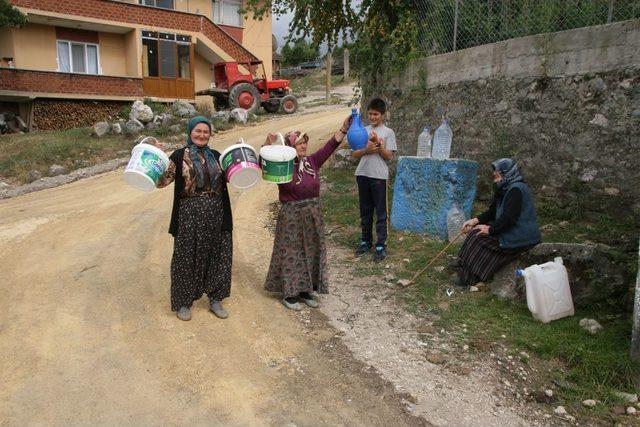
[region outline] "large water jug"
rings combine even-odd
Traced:
[[[446,119],[443,120],[441,124],[434,133],[433,140],[432,157],[438,159],[448,159],[450,155],[453,135],[453,132]]]
[[[416,155],[419,157],[431,157],[432,145],[430,128],[427,125],[420,134],[418,138],[417,153]]]
[[[447,211],[447,229],[448,239],[451,243],[458,235],[460,233],[465,220],[465,216],[463,211],[456,205],[458,204],[453,204],[451,208]]]
[[[359,150],[365,147],[367,143],[368,137],[368,133],[366,129],[363,125],[361,121],[360,115],[358,113],[357,109],[353,108],[352,113],[353,120],[351,125],[347,133],[347,138],[349,146],[353,150]]]
[[[553,262],[549,262],[539,265],[533,265],[523,270],[517,270],[516,275],[524,277],[525,281],[527,305],[534,318],[545,323],[568,316],[574,315],[574,309],[567,271],[563,264],[562,257],[556,257]]]

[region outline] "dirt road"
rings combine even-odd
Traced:
[[[234,277],[231,297],[226,304],[231,316],[223,322],[207,311],[206,297],[195,304],[192,322],[180,322],[169,309],[169,268],[173,240],[167,232],[172,194],[170,189],[144,194],[124,185],[122,169],[57,188],[0,201],[0,299],[4,304],[0,316],[0,425],[416,425],[420,421],[406,414],[400,398],[389,385],[352,358],[328,324],[310,329],[305,323],[305,314],[291,312],[262,290],[272,246],[272,239],[264,225],[267,205],[278,197],[276,188],[263,183],[244,193],[231,194],[234,213]],[[327,138],[347,114],[347,109],[278,120],[217,135],[212,145],[220,150],[242,136],[249,143],[260,145],[266,132],[299,127],[310,133],[313,143]]]

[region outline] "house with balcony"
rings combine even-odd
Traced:
[[[87,104],[94,111],[103,107],[108,111],[137,99],[150,98],[160,102],[171,102],[179,98],[194,103],[212,103],[211,97],[195,97],[197,91],[209,88],[213,77],[212,66],[218,62],[263,60],[266,76],[271,78],[272,66],[271,19],[258,20],[240,15],[243,0],[8,0],[11,4],[28,16],[29,23],[22,28],[0,28],[0,111],[18,112],[31,128],[41,129],[39,115],[54,110],[57,103],[64,103],[64,112],[72,115],[76,104],[78,115],[87,110]]]

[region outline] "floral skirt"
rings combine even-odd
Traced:
[[[171,309],[176,312],[180,307],[189,307],[205,293],[212,300],[221,300],[230,296],[232,260],[232,232],[221,230],[223,214],[223,204],[219,195],[204,195],[180,199],[179,210],[179,225],[178,232],[175,238],[173,256],[171,264]]]
[[[321,205],[318,198],[283,203],[279,212],[276,225],[275,238],[268,275],[266,279],[265,288],[269,291],[282,293],[284,297],[297,297],[299,293],[315,291],[321,293],[328,293],[326,271],[326,251],[324,237],[324,228]]]

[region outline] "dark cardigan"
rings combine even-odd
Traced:
[[[173,206],[170,225],[169,229],[169,233],[176,237],[179,227],[179,206],[182,192],[184,189],[184,179],[182,173],[183,160],[185,149],[186,147],[175,151],[171,154],[170,159],[176,166],[174,188],[174,195]],[[228,231],[232,231],[232,220],[231,207],[226,180],[222,187],[223,215],[222,230]],[[219,161],[220,154],[217,150],[212,150],[214,154],[216,161]]]

